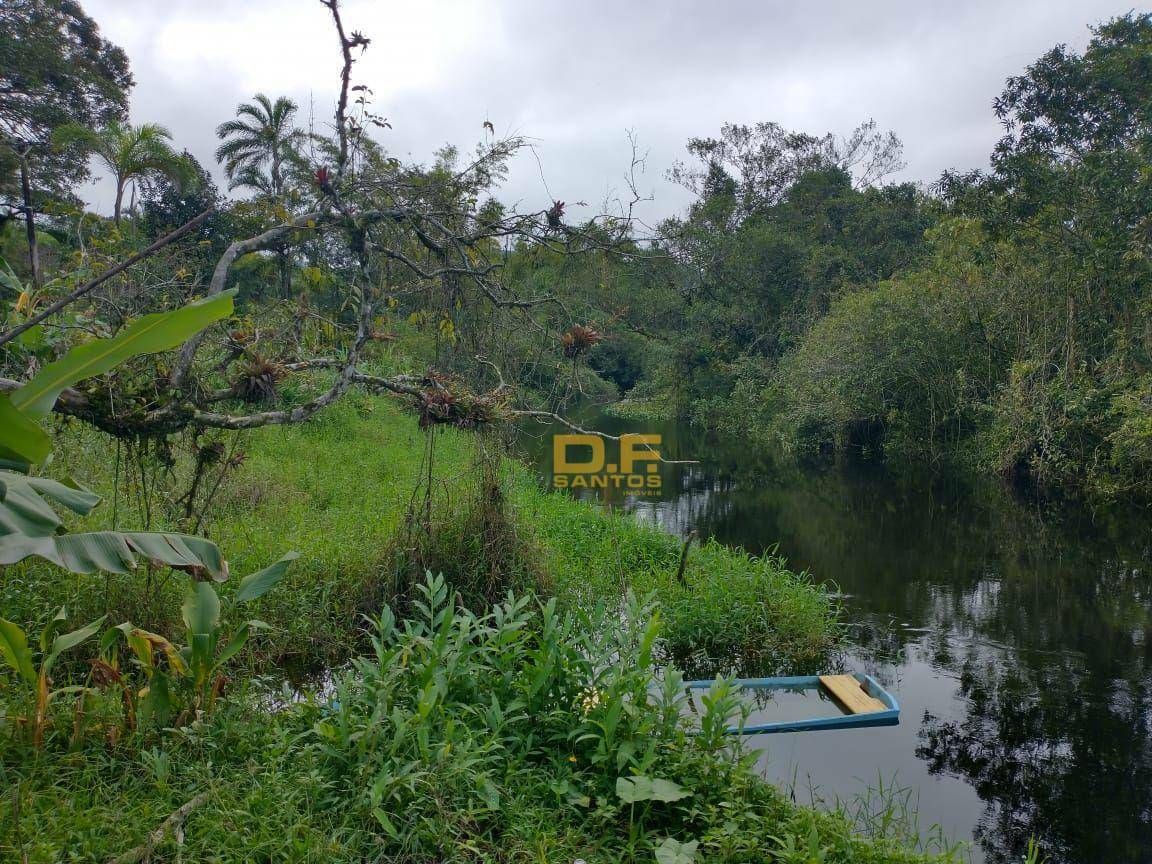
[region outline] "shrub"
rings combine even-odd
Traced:
[[[826,862],[910,860],[887,847],[855,838],[843,819],[794,808],[754,773],[755,754],[745,754],[727,729],[742,709],[729,684],[720,680],[690,705],[680,673],[653,662],[662,619],[658,608],[629,594],[620,609],[565,613],[531,595],[511,596],[484,615],[454,607],[452,593],[442,577],[431,577],[420,586],[415,618],[399,624],[387,609],[375,624],[374,655],[354,661],[352,670],[337,680],[329,702],[308,707],[313,724],[313,754],[303,761],[316,765],[328,810],[364,833],[356,842],[383,860],[509,860],[509,848],[523,848],[528,837],[538,860],[659,861],[793,861],[796,849]]]
[[[466,841],[495,848],[504,833],[515,830],[528,811],[547,802],[575,828],[591,819],[602,829],[633,827],[627,840],[644,846],[649,827],[687,839],[699,804],[692,795],[710,796],[718,783],[746,766],[723,733],[735,705],[722,683],[709,695],[692,748],[683,714],[686,698],[680,674],[669,670],[660,675],[652,657],[661,620],[654,607],[630,597],[617,620],[600,613],[595,620],[557,612],[555,600],[542,603],[530,595],[508,599],[484,615],[454,608],[452,593],[441,576],[420,585],[416,618],[399,625],[386,608],[376,625],[373,657],[355,660],[352,672],[337,681],[332,710],[321,710],[314,728],[333,790],[332,805],[358,813],[388,851],[439,860]],[[630,787],[648,783],[647,797]]]

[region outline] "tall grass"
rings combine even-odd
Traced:
[[[710,540],[690,552],[681,582],[678,573],[682,544],[664,531],[625,514],[608,513],[566,496],[541,490],[530,478],[520,475],[513,498],[522,522],[535,526],[545,570],[551,575],[554,591],[564,602],[588,606],[628,590],[657,597],[665,617],[664,642],[676,660],[697,674],[710,675],[718,671],[765,675],[789,669],[801,674],[827,662],[840,641],[836,606],[824,587],[806,575],[790,571],[783,560],[774,556],[757,557]]]
[[[683,585],[675,579],[681,545],[668,534],[625,515],[610,515],[571,498],[541,490],[523,465],[494,458],[492,441],[479,454],[475,435],[452,429],[438,429],[429,459],[429,436],[399,406],[365,395],[353,395],[303,425],[250,431],[237,444],[246,457],[243,466],[223,483],[203,529],[220,544],[237,576],[265,566],[291,548],[301,554],[287,582],[262,600],[258,615],[273,627],[256,641],[253,665],[315,669],[341,662],[363,645],[362,615],[373,612],[426,570],[444,573],[479,609],[511,587],[553,593],[565,607],[582,608],[621,598],[626,590],[655,595],[665,608],[665,641],[672,654],[695,669],[763,672],[810,669],[836,647],[839,636],[834,605],[818,583],[789,571],[778,558],[755,558],[712,542],[691,551]],[[106,613],[166,633],[178,624],[183,580],[162,575],[68,576],[39,561],[7,568],[0,586],[0,605],[10,619],[32,624],[66,603],[76,621]],[[115,445],[93,433],[68,428],[67,456],[52,469],[94,487],[109,499],[86,520],[87,527],[108,527],[115,512],[120,528],[144,524],[138,496],[122,469],[117,487]],[[179,527],[160,505],[152,518],[155,529]]]

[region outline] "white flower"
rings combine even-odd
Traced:
[[[600,691],[595,688],[589,687],[582,691],[578,700],[578,704],[586,717],[587,715],[602,702],[602,695]]]

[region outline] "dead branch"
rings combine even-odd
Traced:
[[[0,347],[84,296],[108,280],[161,250],[200,225],[214,212],[214,207],[210,207],[183,225],[156,241],[144,250],[131,256],[68,294],[21,324],[0,335]]]
[[[139,845],[117,857],[108,860],[107,864],[134,864],[148,859],[156,846],[162,842],[169,833],[175,834],[181,831],[184,823],[191,813],[206,802],[209,796],[207,792],[203,792],[187,802],[171,814]]]
[[[232,243],[225,251],[217,263],[207,292],[209,296],[217,294],[224,289],[228,274],[235,260],[243,255],[269,248],[284,236],[294,231],[318,226],[327,214],[322,212],[312,212],[296,218],[290,222],[276,226],[252,238]],[[170,376],[170,382],[173,388],[178,390],[184,387],[187,376],[194,362],[197,351],[204,338],[203,330],[184,343],[180,350],[180,354]]]
[[[689,551],[691,544],[698,536],[698,530],[694,529],[690,531],[683,544],[676,576],[679,584],[686,586],[685,572],[688,558]]]
[[[542,410],[517,410],[510,411],[511,416],[519,418],[534,418],[541,422],[558,423],[580,434],[596,436],[604,439],[618,442],[629,434],[614,435],[596,430],[586,429],[574,423],[558,413]],[[665,464],[698,464],[698,460],[672,460],[666,459],[654,448],[650,445],[645,445],[646,449],[656,454],[659,461]]]

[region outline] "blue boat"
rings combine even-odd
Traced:
[[[820,675],[775,677],[752,679],[738,679],[734,682],[737,687],[762,697],[780,693],[797,694],[815,690],[823,701],[830,702],[841,713],[800,719],[787,719],[769,722],[755,722],[745,726],[729,728],[728,733],[745,735],[887,726],[898,725],[900,710],[897,700],[869,675],[857,673],[852,675]],[[687,682],[688,689],[707,690],[715,682],[702,680]]]

